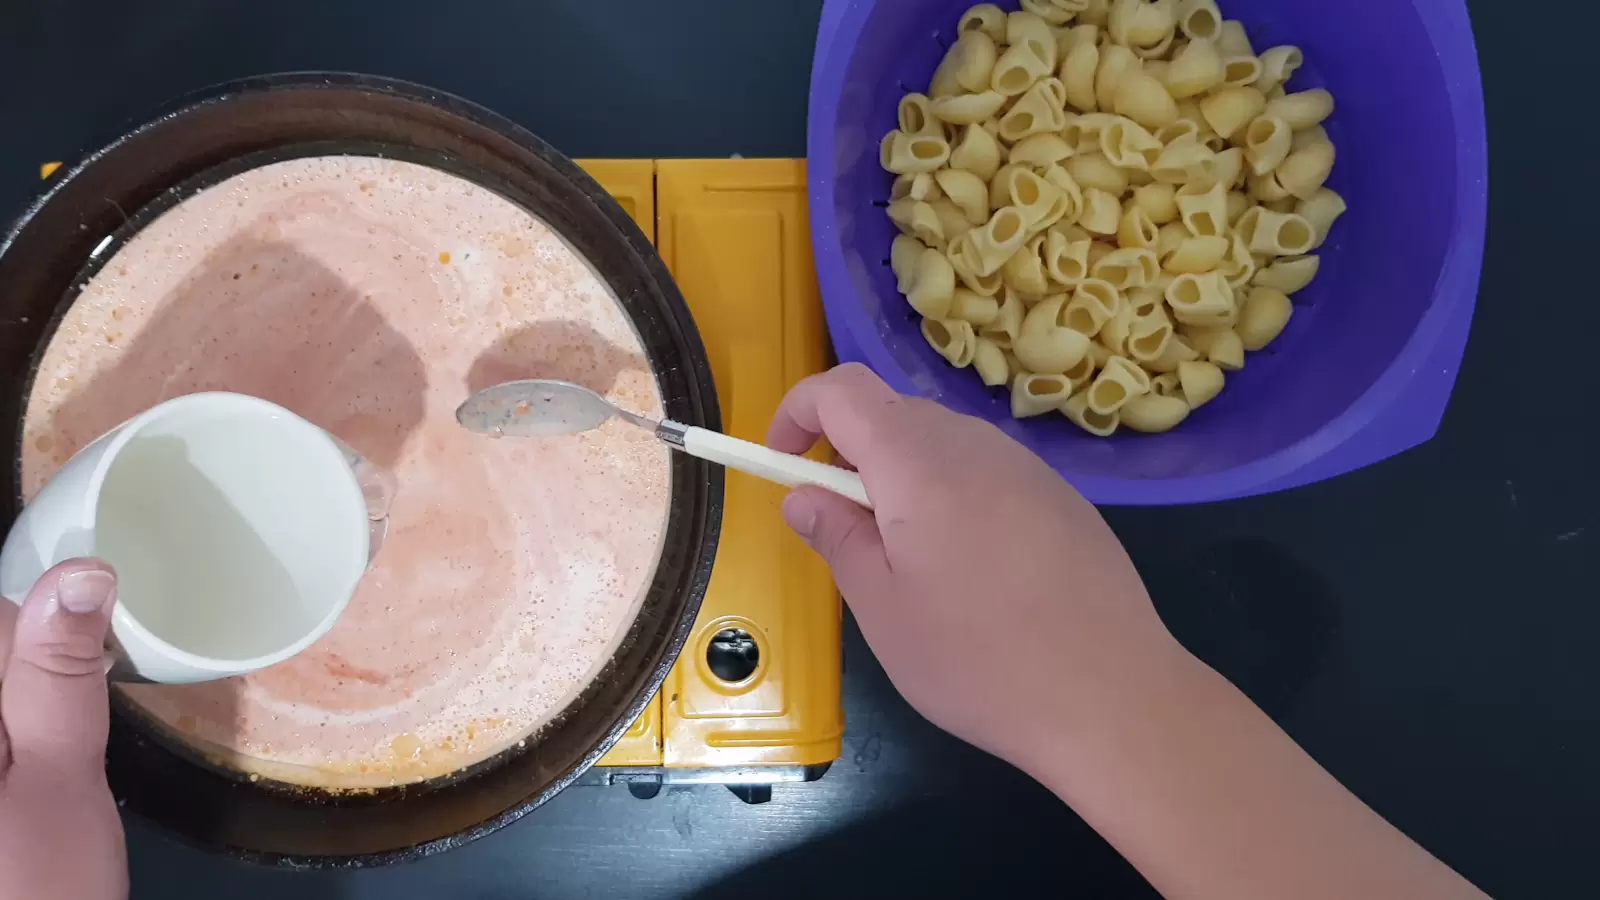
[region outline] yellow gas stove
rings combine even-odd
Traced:
[[[661,690],[613,749],[585,776],[585,784],[626,784],[636,797],[653,797],[663,784],[725,784],[748,803],[767,800],[773,783],[814,780],[839,755],[842,737],[840,599],[826,568],[783,524],[778,510],[786,489],[731,470],[727,476],[722,535],[712,578],[693,632]],[[803,160],[587,160],[579,163],[614,196],[656,246],[683,292],[709,353],[725,431],[758,442],[787,387],[829,365],[830,350],[812,265]]]
[[[839,755],[843,728],[840,692],[840,599],[824,564],[784,526],[778,510],[786,489],[730,470],[718,556],[701,612],[682,654],[658,695],[620,741],[588,776],[589,782],[626,783],[636,796],[651,797],[665,783],[724,783],[750,803],[768,799],[772,783],[813,780]],[[812,264],[803,160],[580,160],[580,164],[613,194],[655,244],[683,292],[707,348],[727,433],[761,442],[770,417],[789,385],[828,366],[830,351]]]

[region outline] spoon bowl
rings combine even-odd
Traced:
[[[633,424],[654,430],[654,423],[624,411],[589,389],[570,382],[547,379],[527,379],[495,385],[476,392],[457,408],[456,417],[459,424],[471,431],[492,436],[541,437],[581,433],[598,427],[614,416],[624,418]]]
[[[783,453],[707,429],[685,425],[669,420],[657,421],[623,410],[588,388],[562,380],[530,379],[503,383],[476,392],[457,408],[457,422],[471,431],[493,437],[545,437],[574,434],[597,428],[614,416],[649,431],[668,444],[688,454],[787,486],[812,485],[825,488],[872,509],[859,474],[802,457]]]

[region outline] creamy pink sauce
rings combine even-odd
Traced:
[[[453,411],[471,390],[518,377],[556,377],[584,383],[628,409],[659,416],[660,400],[633,327],[601,280],[547,225],[498,195],[435,169],[361,156],[287,161],[246,172],[183,201],[125,244],[83,290],[46,349],[26,411],[22,470],[29,497],[76,449],[137,412],[173,396],[204,390],[232,390],[273,400],[324,427],[397,476],[399,487],[384,546],[335,629],[296,659],[247,676],[202,685],[126,687],[126,696],[197,750],[251,774],[320,787],[368,787],[411,782],[447,774],[524,741],[592,681],[630,626],[657,564],[669,498],[668,451],[647,433],[616,422],[586,435],[535,440],[487,439],[459,428]]]

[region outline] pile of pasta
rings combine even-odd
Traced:
[[[1286,84],[1304,61],[1299,48],[1281,45],[1257,54],[1239,21],[1224,20],[1214,0],[1022,0],[1022,10],[1008,13],[988,2],[967,10],[926,94],[908,93],[898,106],[898,127],[881,141],[880,164],[895,175],[887,214],[899,229],[889,256],[899,289],[922,319],[922,335],[952,366],[973,368],[987,386],[1009,386],[1012,415],[1026,417],[1057,411],[1093,435],[1108,436],[1123,426],[1148,434],[1170,430],[1223,389],[1225,378],[1280,335],[1294,312],[1290,297],[1316,277],[1321,246],[1346,203],[1326,186],[1336,151],[1322,125],[1335,108],[1327,90],[1287,91]]]

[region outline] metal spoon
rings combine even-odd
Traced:
[[[503,383],[475,392],[457,409],[456,418],[462,426],[474,432],[493,436],[536,437],[573,434],[597,428],[613,416],[649,431],[668,444],[691,455],[787,486],[813,485],[833,491],[871,510],[872,504],[857,473],[772,449],[710,430],[666,420],[660,422],[625,411],[585,387],[565,381],[534,379]]]

